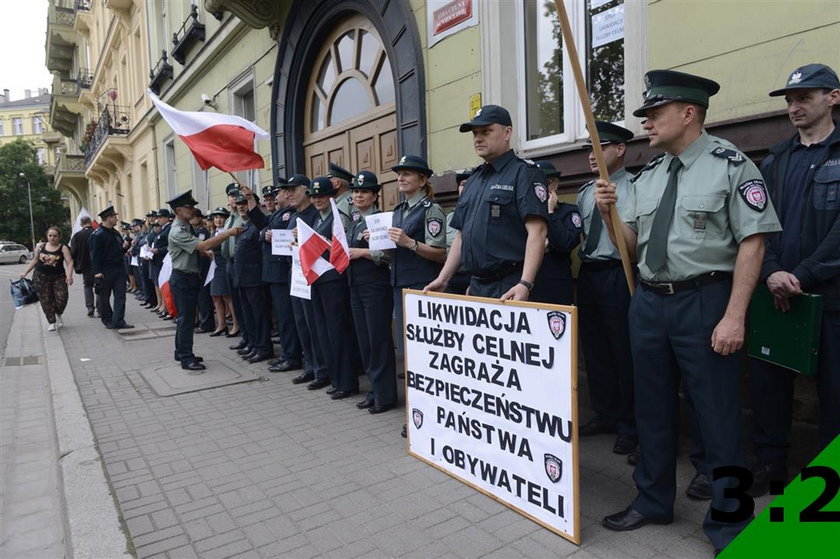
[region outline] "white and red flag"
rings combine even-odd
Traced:
[[[349,247],[342,221],[336,204],[334,199],[330,199],[333,217],[331,246],[330,255],[330,262],[339,273],[343,273],[349,265],[350,261],[349,252]]]
[[[158,283],[166,309],[169,315],[173,317],[177,315],[174,299],[172,295],[169,281],[172,273],[172,263],[171,254],[167,253],[162,262],[161,269],[158,278]]]
[[[316,232],[302,220],[297,220],[300,262],[303,273],[308,285],[312,285],[322,274],[334,268],[328,261],[321,256],[326,249],[330,248],[330,243],[322,236]]]
[[[92,227],[95,229],[99,227],[99,223],[94,219],[92,217],[86,209],[85,207],[82,207],[79,213],[76,218],[71,232],[71,236],[73,235],[82,229],[81,220],[84,216],[92,219]]]
[[[149,96],[163,118],[190,149],[202,170],[206,170],[212,166],[226,172],[265,168],[265,164],[262,156],[253,150],[255,137],[268,140],[269,134],[253,123],[238,116],[209,112],[180,111],[163,102],[152,92],[148,91]]]

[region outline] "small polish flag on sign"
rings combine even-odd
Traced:
[[[343,273],[349,265],[350,261],[349,254],[349,247],[340,214],[334,199],[330,199],[333,217],[331,246],[330,255],[330,262],[339,273]]]
[[[202,170],[206,170],[212,166],[226,172],[265,168],[265,164],[262,156],[254,151],[254,138],[269,139],[268,133],[248,120],[237,116],[208,112],[180,111],[163,102],[152,92],[148,91],[149,96],[163,118],[190,149]]]
[[[301,268],[308,285],[311,285],[324,273],[334,268],[331,264],[321,256],[326,249],[330,248],[330,243],[322,236],[317,233],[302,220],[297,220],[298,235],[300,248],[299,252],[300,256]]]
[[[158,278],[158,283],[167,312],[171,316],[177,316],[176,309],[169,282],[172,271],[172,261],[171,256],[168,252],[163,260]]]

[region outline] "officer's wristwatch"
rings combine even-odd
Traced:
[[[526,287],[529,291],[529,293],[533,290],[534,286],[534,283],[526,281],[527,280],[521,280],[517,283]]]

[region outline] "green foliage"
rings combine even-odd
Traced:
[[[38,164],[35,150],[30,143],[19,140],[0,147],[0,239],[18,242],[31,248],[30,217],[26,181],[19,176],[23,172],[31,185],[32,208],[36,242],[45,239],[46,228],[57,225],[62,231],[62,242],[69,242],[70,227],[68,210],[61,202],[59,192],[53,188],[42,167]]]

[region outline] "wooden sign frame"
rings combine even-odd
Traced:
[[[577,545],[581,544],[580,533],[580,483],[579,460],[578,409],[578,361],[577,348],[578,344],[577,327],[577,308],[573,306],[541,304],[541,303],[507,301],[503,303],[495,299],[466,296],[432,292],[426,293],[416,290],[404,289],[402,294],[403,300],[403,336],[405,352],[405,375],[407,452],[411,455],[497,501]],[[568,372],[569,384],[567,388],[570,415],[568,419],[571,424],[569,429],[571,437],[569,441],[560,444],[569,444],[571,448],[559,453],[563,455],[571,454],[571,471],[569,472],[569,465],[560,464],[562,475],[571,475],[571,480],[565,483],[565,487],[571,489],[572,495],[562,495],[563,503],[570,497],[571,509],[563,509],[571,513],[564,518],[572,518],[570,530],[566,530],[557,525],[552,525],[548,521],[541,519],[516,505],[516,498],[526,504],[521,496],[516,495],[509,498],[505,497],[511,493],[504,493],[502,489],[496,494],[470,481],[466,476],[466,469],[461,468],[464,472],[464,476],[458,474],[455,468],[451,469],[445,468],[447,460],[440,460],[439,463],[429,459],[427,455],[435,455],[435,439],[431,438],[431,452],[425,455],[412,449],[412,432],[419,432],[413,417],[412,391],[417,399],[418,393],[412,386],[420,381],[416,372],[409,369],[410,352],[415,351],[416,342],[410,340],[407,334],[409,315],[414,313],[408,311],[407,300],[409,295],[414,295],[446,301],[456,302],[461,304],[466,303],[470,306],[476,306],[469,304],[478,303],[485,305],[498,306],[503,312],[509,313],[511,307],[534,309],[545,311],[545,319],[540,322],[547,325],[551,323],[552,316],[548,313],[563,313],[565,318],[564,331],[559,337],[554,332],[550,332],[558,342],[563,335],[568,336],[566,342],[568,350],[569,366]],[[548,435],[538,433],[537,429],[527,428],[521,425],[517,425],[511,430],[525,431],[537,441],[545,446]],[[543,465],[548,481],[541,480],[550,490],[554,487],[551,482],[558,483],[549,476],[549,459],[558,457],[546,453]],[[517,465],[517,459],[507,455],[505,451],[512,455],[513,453],[508,449],[503,450],[495,450],[498,454],[499,461],[512,460],[513,465]],[[551,363],[554,376],[562,374],[566,371],[560,369],[559,361]],[[440,418],[424,417],[427,413],[420,412],[419,420],[422,426],[425,421],[434,422]],[[467,448],[471,446],[477,446],[475,442],[465,439],[463,435],[456,434]],[[451,348],[442,350],[451,356],[464,354],[456,349]],[[495,452],[487,449],[493,446],[489,441],[485,441],[489,445],[480,447],[485,453],[479,452],[481,456],[485,456],[487,452]],[[499,417],[499,432],[503,431],[502,426],[509,428],[509,422]],[[483,467],[487,464],[494,465],[489,462],[485,463],[482,457],[477,458],[467,454],[467,460],[472,458],[480,461]],[[530,459],[532,469],[534,462],[539,462],[544,455],[537,453],[536,461],[532,455]],[[452,381],[463,384],[468,381],[461,377],[455,376]],[[439,396],[436,398],[442,403],[452,405],[452,401]],[[530,493],[532,485],[539,486],[536,482],[528,479],[528,489]],[[548,489],[543,488],[542,496],[548,502]],[[534,364],[524,365],[530,372],[535,369]],[[496,332],[491,327],[482,331],[488,333]],[[508,334],[508,335],[522,337],[528,334]],[[468,413],[475,414],[474,409],[467,412],[461,412],[461,415]],[[536,505],[534,501],[530,499],[531,495],[529,492],[529,504]],[[427,371],[423,371],[424,378],[428,380]],[[539,392],[540,397],[545,397],[545,393]],[[560,410],[561,417],[567,410]],[[445,328],[446,324],[439,324],[440,328]],[[557,386],[558,390],[563,390],[563,386]],[[487,388],[488,394],[494,388]],[[446,453],[441,447],[441,455]],[[521,463],[527,466],[528,462],[522,461]],[[503,466],[499,466],[500,470],[505,471]],[[470,335],[476,336],[478,332],[474,332]],[[437,406],[440,415],[441,406]],[[424,394],[422,398],[429,400]],[[566,357],[561,355],[558,359]],[[490,485],[485,479],[484,483]],[[552,315],[559,320],[557,315]],[[445,442],[449,439],[441,439]],[[518,479],[525,481],[522,477]],[[417,300],[412,298],[412,302]],[[411,337],[415,337],[413,332]],[[518,477],[514,475],[510,477]]]

